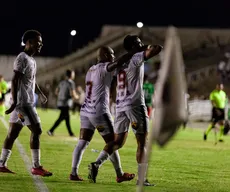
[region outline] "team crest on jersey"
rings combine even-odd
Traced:
[[[23,115],[19,113],[18,116],[18,117],[23,123],[25,120]]]
[[[96,129],[99,131],[97,132],[103,132],[105,130],[104,126],[100,125],[99,125],[97,127],[96,125]]]

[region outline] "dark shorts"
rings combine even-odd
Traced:
[[[218,121],[225,120],[225,109],[222,109],[213,107],[212,112],[212,121],[213,123],[217,123]]]

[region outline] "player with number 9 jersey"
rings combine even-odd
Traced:
[[[138,176],[137,185],[139,185],[139,180],[141,172],[142,166],[146,171],[147,163],[143,161],[145,153],[145,147],[148,130],[148,117],[147,110],[145,105],[145,101],[143,88],[144,72],[144,62],[152,57],[156,55],[161,51],[162,47],[159,45],[144,45],[138,36],[130,35],[127,35],[124,40],[123,45],[127,52],[133,54],[129,61],[128,61],[121,67],[117,69],[117,88],[116,109],[116,113],[114,129],[115,135],[116,133],[115,141],[118,145],[117,149],[121,148],[124,144],[126,140],[128,133],[130,123],[134,133],[136,137],[137,143],[137,150],[136,157],[138,165]],[[154,186],[146,179],[142,185],[149,186]]]
[[[144,92],[143,89],[144,68],[144,52],[139,52],[135,54],[134,54],[132,58],[129,62],[129,63],[123,66],[119,71],[117,75],[117,94],[116,105],[117,103],[116,111],[119,112],[130,110],[132,108],[137,107],[142,105],[145,106]]]

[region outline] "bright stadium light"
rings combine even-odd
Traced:
[[[25,46],[26,45],[22,42],[21,41],[21,46]]]
[[[77,30],[73,30],[70,32],[71,36],[75,36],[77,32],[75,31]]]
[[[142,28],[143,27],[143,23],[141,22],[137,22],[137,24],[136,24],[138,28]]]

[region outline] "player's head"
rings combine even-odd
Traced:
[[[222,83],[218,83],[216,86],[216,90],[220,90],[219,91],[224,89],[224,85]]]
[[[107,46],[103,46],[99,48],[97,54],[98,63],[99,62],[114,62],[114,60],[115,58],[113,49]]]
[[[41,49],[43,45],[42,40],[41,33],[35,30],[29,30],[27,31],[23,34],[22,41],[25,46],[25,50],[26,50],[32,54],[35,54],[40,53]]]
[[[75,78],[75,72],[72,70],[66,70],[66,76],[69,80],[70,79],[74,80]]]
[[[138,52],[144,45],[138,36],[134,35],[128,35],[124,38],[123,45],[124,49],[129,52],[132,51],[136,51]]]

